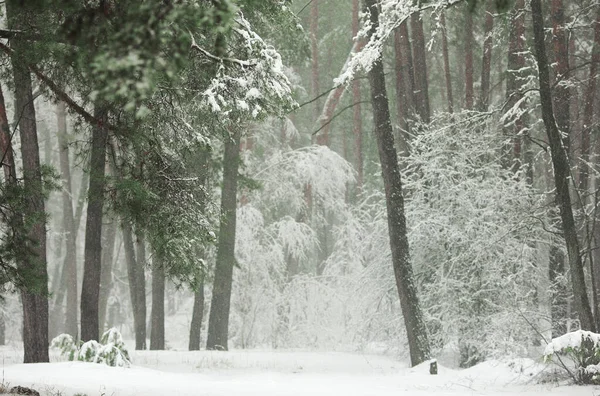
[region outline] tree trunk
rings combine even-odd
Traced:
[[[442,11],[440,17],[442,40],[442,47],[444,66],[446,87],[448,110],[449,113],[453,113],[454,108],[453,97],[452,85],[449,60],[449,55],[447,33],[447,28],[445,16],[445,12]]]
[[[362,123],[362,118],[360,101],[361,101],[360,83],[358,79],[354,79],[352,83],[353,103],[355,104],[353,108],[353,129],[354,145],[355,167],[357,171],[357,192],[361,193],[362,189],[364,176],[363,171],[363,155],[362,142],[363,138]],[[359,29],[359,13],[360,9],[359,0],[353,0],[352,29],[353,37],[356,37]]]
[[[388,220],[388,227],[394,272],[407,334],[412,366],[416,365],[428,358],[429,354],[428,338],[419,304],[416,288],[413,281],[413,276],[409,253],[401,176],[398,163],[398,159],[393,140],[393,133],[389,110],[382,59],[378,58],[374,63],[368,74],[370,84],[376,137],[381,164],[386,196],[386,201]],[[364,0],[370,12],[371,28],[369,33],[370,37],[377,31],[379,13],[376,0]]]
[[[76,232],[73,210],[72,187],[70,168],[69,150],[67,134],[67,127],[66,106],[64,102],[57,103],[57,116],[59,152],[59,160],[62,179],[63,228],[65,235],[66,252],[62,271],[66,271],[66,287],[67,303],[65,315],[66,315],[66,323],[65,328],[66,332],[76,339],[78,335],[78,301],[76,247]]]
[[[411,24],[411,28],[413,43],[414,78],[415,102],[416,111],[422,122],[428,124],[430,121],[430,108],[428,90],[428,81],[426,57],[425,41],[423,29],[423,24],[420,12],[415,12],[410,16]]]
[[[101,335],[105,330],[105,326],[108,300],[112,286],[112,273],[114,258],[115,245],[117,230],[117,220],[111,219],[109,223],[104,225],[103,234],[102,263],[99,302],[99,331]]]
[[[238,169],[240,160],[239,150],[241,131],[236,129],[230,137],[226,137],[223,164],[223,185],[221,197],[221,211],[216,262],[207,338],[207,350],[228,350],[228,329],[233,270],[235,263],[235,256],[234,251],[235,247],[236,223],[236,202],[238,178]]]
[[[492,57],[493,33],[494,21],[493,17],[494,3],[489,1],[485,14],[484,39],[481,78],[481,95],[479,103],[479,107],[480,111],[488,111],[490,96],[491,62]]]
[[[534,35],[535,55],[538,67],[542,116],[549,142],[554,170],[554,176],[556,191],[560,205],[560,212],[564,237],[566,242],[574,297],[574,304],[579,316],[582,330],[595,331],[595,324],[587,295],[580,249],[571,203],[569,188],[570,170],[566,149],[562,143],[562,139],[555,120],[552,105],[552,95],[550,87],[550,79],[544,39],[544,26],[541,0],[531,0],[532,18]]]
[[[165,350],[165,270],[160,260],[153,258],[152,279],[152,298],[151,321],[150,350]]]
[[[108,135],[106,129],[101,125],[97,125],[92,130],[90,169],[90,178],[89,182],[84,257],[84,267],[81,300],[81,337],[82,341],[99,340],[99,299],[101,276],[102,228],[105,180],[106,148]],[[98,119],[105,119],[107,114],[96,106],[94,113]]]
[[[468,111],[473,109],[474,98],[473,75],[474,77],[473,62],[473,16],[472,12],[469,8],[465,15],[465,37],[464,41],[465,61],[465,107]]]
[[[517,103],[519,107],[517,110],[519,113],[514,121],[514,126],[509,128],[509,134],[513,136],[513,142],[512,147],[506,155],[505,168],[511,168],[515,173],[520,170],[523,159],[522,148],[525,133],[529,134],[526,122],[526,117],[524,104],[521,100],[523,96],[521,89],[525,79],[523,72],[525,65],[525,59],[523,54],[525,50],[525,42],[524,38],[525,32],[525,16],[524,12],[525,0],[517,0],[511,16],[510,26],[507,70],[508,68],[506,87],[507,104],[506,108],[510,111]]]
[[[581,155],[579,181],[580,194],[586,197],[589,184],[589,168],[588,164],[590,160],[590,137],[592,132],[596,89],[596,81],[598,64],[600,61],[600,10],[598,8],[596,20],[594,26],[594,43],[592,49],[592,57],[590,65],[588,84],[585,91],[584,104],[583,123],[581,131],[582,138],[581,147]]]
[[[413,85],[406,82],[408,75],[406,67],[405,55],[403,51],[401,31],[398,27],[394,33],[395,68],[395,72],[396,82],[395,86],[396,90],[396,100],[399,131],[397,135],[398,140],[397,144],[401,156],[408,156],[409,152],[408,141],[408,126],[409,110],[410,112],[408,101],[409,93],[406,89]]]
[[[549,278],[551,289],[550,297],[551,301],[551,320],[553,337],[567,333],[566,319],[567,315],[568,293],[564,284],[560,281],[565,274],[564,261],[564,255],[560,246],[552,246],[550,251]],[[552,42],[554,50],[555,80],[565,82],[570,78],[569,51],[569,45],[565,27],[564,5],[562,0],[552,0],[552,12],[551,12],[553,28]],[[563,143],[568,153],[570,145],[571,125],[570,113],[571,99],[570,87],[559,83],[554,85],[553,98],[553,104],[556,116],[556,122],[563,138]],[[558,208],[559,202],[553,202]]]
[[[4,174],[4,181],[7,186],[16,186],[17,182],[16,165],[15,167],[14,153],[11,140],[10,128],[7,117],[2,87],[0,86],[0,166],[2,166]],[[12,233],[19,232],[23,227],[23,219],[19,213],[10,213],[9,222],[9,227]],[[5,345],[5,318],[3,306],[0,310],[0,345]]]
[[[14,79],[15,97],[15,114],[19,114],[18,125],[20,133],[23,174],[23,185],[29,195],[23,215],[24,223],[30,225],[27,231],[29,240],[28,247],[31,251],[19,266],[20,270],[35,278],[37,284],[35,288],[26,288],[21,291],[23,310],[23,327],[24,363],[49,362],[48,347],[48,284],[46,250],[46,234],[45,207],[41,173],[37,128],[31,77],[22,54],[25,43],[14,37],[11,41],[13,52],[11,59]],[[6,14],[9,28],[19,30],[22,24],[26,23],[27,15],[22,10],[22,3],[16,0],[6,1]]]
[[[142,350],[146,349],[145,298],[145,282],[138,281],[144,278],[143,271],[143,267],[139,265],[136,255],[132,229],[129,223],[123,221],[122,226],[123,243],[127,267],[128,279],[134,322],[136,350]],[[143,292],[145,300],[141,301],[139,297]],[[144,286],[144,290],[140,292],[140,286]]]
[[[199,283],[197,291],[194,294],[194,301],[191,324],[190,325],[190,329],[189,350],[192,351],[200,350],[200,345],[201,331],[203,316],[205,300],[204,291],[204,277],[202,276]]]
[[[311,86],[312,96],[316,98],[319,94],[319,63],[318,40],[318,21],[319,17],[318,0],[314,0],[311,2],[310,23],[311,57]],[[318,98],[315,102],[314,119],[314,123],[318,120],[321,108]]]

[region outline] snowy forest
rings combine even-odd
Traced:
[[[600,83],[600,0],[6,0],[0,4],[0,349],[2,360],[0,394],[63,395],[331,395],[424,395],[433,393],[586,395],[600,391]]]

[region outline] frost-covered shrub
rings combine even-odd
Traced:
[[[600,384],[600,334],[582,330],[578,330],[553,339],[546,347],[544,353],[544,361],[549,362],[558,361],[562,368],[567,371],[576,382],[584,384]],[[568,361],[561,360],[561,356],[566,357]]]
[[[80,341],[75,341],[69,334],[62,334],[54,338],[51,343],[51,347],[61,350],[61,355],[65,356],[71,361],[77,360],[78,361],[100,363],[115,367],[129,367],[131,363],[129,355],[121,335],[117,329],[111,328],[104,333],[101,338],[100,343],[94,340],[91,340],[84,343]]]

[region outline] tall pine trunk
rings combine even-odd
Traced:
[[[235,263],[236,210],[237,200],[238,171],[240,159],[240,143],[241,131],[237,129],[230,135],[226,137],[223,161],[223,186],[221,196],[221,211],[214,279],[207,338],[207,350],[228,350],[228,330],[232,284],[233,270]]]
[[[37,284],[35,288],[26,288],[21,291],[23,310],[24,363],[49,362],[48,347],[48,283],[46,251],[46,232],[45,205],[43,193],[37,128],[31,77],[23,55],[25,43],[16,37],[11,40],[13,52],[11,59],[15,93],[15,114],[18,114],[18,127],[20,132],[23,173],[23,184],[28,196],[23,215],[24,224],[29,225],[27,230],[29,242],[26,247],[31,250],[20,259],[19,270],[33,276]],[[5,3],[8,27],[18,30],[27,23],[28,15],[23,10],[22,2],[10,0]]]
[[[409,252],[401,177],[396,150],[394,149],[393,132],[390,116],[382,58],[380,57],[374,63],[368,74],[371,91],[374,121],[374,128],[382,170],[382,174],[385,188],[389,235],[393,267],[408,339],[412,366],[423,362],[429,355],[428,337],[419,304],[416,288],[414,284]],[[378,19],[379,13],[376,0],[365,0],[365,4],[370,12],[371,27],[368,35],[373,37],[379,25]]]
[[[192,316],[190,327],[189,350],[192,351],[200,350],[201,329],[202,325],[205,301],[204,288],[204,276],[201,276],[197,289],[194,294],[194,300]]]
[[[90,177],[89,181],[84,256],[84,266],[81,299],[81,337],[82,341],[99,340],[99,300],[101,276],[102,232],[105,180],[106,149],[108,134],[103,125],[97,125],[92,128],[90,171]],[[97,119],[102,120],[106,119],[105,111],[96,106],[94,113]]]
[[[150,341],[150,350],[165,350],[165,270],[161,261],[155,256],[153,260],[152,275],[152,299],[151,318]]]
[[[9,187],[17,187],[17,175],[9,123],[7,117],[3,91],[0,84],[0,158],[2,158],[0,165],[3,169],[4,177],[4,183]],[[9,213],[8,221],[9,223],[9,229],[11,229],[12,237],[17,238],[22,237],[18,231],[23,229],[23,219],[20,213]],[[0,345],[5,345],[5,329],[5,318],[3,310],[0,310]]]
[[[122,224],[123,243],[124,247],[125,259],[127,266],[128,279],[132,309],[133,313],[136,350],[142,350],[146,349],[146,322],[145,289],[145,285],[144,268],[136,254],[133,232],[130,224],[125,221]]]
[[[445,12],[442,11],[440,18],[441,29],[442,39],[442,50],[444,65],[444,71],[445,77],[447,98],[448,110],[449,113],[453,113],[454,109],[454,105],[452,85],[451,75],[450,71],[449,54],[447,34],[447,27],[446,23]]]
[[[63,267],[63,271],[66,271],[66,292],[67,302],[65,315],[66,319],[66,323],[65,328],[66,332],[75,338],[78,338],[78,301],[76,247],[76,233],[73,209],[72,186],[67,129],[66,104],[60,101],[57,105],[57,116],[59,152],[59,160],[62,179],[63,231],[65,234],[65,240],[66,250]]]
[[[494,2],[488,2],[485,15],[484,38],[481,77],[481,94],[479,102],[479,111],[487,111],[489,105],[490,95],[491,65],[492,56],[494,19],[493,18]]]
[[[472,10],[468,9],[465,15],[465,36],[464,40],[465,62],[465,108],[469,110],[473,110],[474,98],[474,93],[473,78],[474,74],[473,63],[473,15]]]
[[[414,94],[416,111],[422,122],[428,124],[430,121],[430,109],[428,87],[428,80],[426,56],[425,39],[423,29],[423,23],[421,13],[415,12],[410,16],[411,25],[413,57],[414,85]]]
[[[112,286],[112,274],[114,258],[116,236],[117,232],[117,221],[111,218],[108,224],[104,224],[102,233],[103,239],[101,276],[99,302],[99,331],[101,335],[104,332],[105,328],[108,300]]]
[[[580,248],[577,236],[577,230],[574,219],[569,188],[570,168],[566,150],[562,142],[561,136],[557,126],[552,105],[552,94],[550,86],[550,80],[549,69],[544,40],[544,23],[541,0],[531,0],[532,18],[533,23],[535,54],[538,67],[542,116],[550,147],[554,171],[554,176],[556,192],[560,206],[563,234],[566,242],[574,299],[574,304],[579,316],[582,329],[591,331],[595,331],[595,323],[590,306],[587,294]]]

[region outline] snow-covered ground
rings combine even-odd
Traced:
[[[21,350],[6,347],[0,350],[0,357],[3,361],[2,377],[5,384],[31,387],[46,395],[70,396],[78,393],[90,396],[134,396],[192,395],[215,396],[258,395],[262,396],[281,395],[338,395],[342,396],[357,395],[393,396],[404,395],[551,395],[586,396],[600,394],[600,387],[558,386],[550,383],[538,384],[543,365],[528,359],[507,362],[489,361],[467,370],[456,370],[440,367],[438,376],[429,375],[429,364],[409,369],[405,363],[384,356],[340,353],[286,351],[256,351],[252,350],[221,352],[146,351],[132,353],[134,368],[114,368],[92,363],[62,362],[54,355],[55,362],[47,364],[13,364],[21,359]]]

